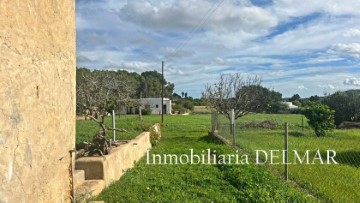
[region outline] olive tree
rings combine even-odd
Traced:
[[[77,107],[81,113],[90,114],[91,111],[95,111],[100,116],[105,116],[107,111],[112,110],[123,105],[129,105],[138,106],[140,102],[130,99],[136,92],[135,86],[131,80],[127,77],[115,72],[105,71],[98,71],[96,70],[92,72],[79,72],[78,78],[77,89]]]

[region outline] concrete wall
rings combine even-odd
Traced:
[[[70,202],[70,171],[71,159],[68,151],[74,147],[75,131],[75,12],[75,0],[63,0],[59,1],[45,0],[36,1],[28,0],[17,1],[11,0],[0,0],[0,7],[0,202]]]
[[[143,132],[135,138],[125,144],[122,144],[118,147],[112,149],[112,152],[104,157],[82,157],[77,159],[75,165],[77,170],[85,170],[85,180],[104,180],[106,185],[109,185],[115,181],[119,180],[122,175],[126,172],[126,170],[133,167],[135,162],[139,160],[143,157],[147,150],[151,148],[149,132]]]
[[[102,157],[81,157],[76,160],[75,169],[76,167],[75,183],[76,187],[75,194],[75,199],[81,201],[93,195],[98,195],[103,189],[111,184],[115,181],[119,180],[124,173],[129,169],[134,167],[135,163],[141,159],[152,146],[151,144],[150,137],[151,132],[142,132],[140,135],[126,143],[124,143],[117,147],[112,149],[111,153]],[[161,133],[160,124],[155,124],[154,127],[155,132]]]

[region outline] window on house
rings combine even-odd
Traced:
[[[158,108],[158,105],[156,103],[156,108]]]

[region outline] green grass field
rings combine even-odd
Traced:
[[[278,177],[267,171],[265,167],[251,164],[247,165],[204,165],[200,164],[196,165],[186,164],[170,165],[146,164],[146,157],[143,157],[134,167],[121,177],[121,179],[113,184],[92,200],[103,200],[106,202],[288,202],[310,202],[314,200],[313,197],[291,184],[285,183]],[[203,150],[209,149],[218,151],[215,154],[235,154],[233,149],[209,137],[207,133],[210,127],[210,115],[194,115],[184,116],[178,115],[176,116],[166,116],[164,124],[162,127],[162,138],[159,144],[151,150],[150,154],[189,154],[189,149],[193,149],[195,153],[199,153]],[[151,123],[160,122],[160,116],[144,116],[145,121]]]
[[[302,127],[302,119],[301,115],[275,115],[253,114],[237,119],[236,138],[236,144],[247,151],[253,156],[255,156],[255,150],[282,150],[284,147],[284,130],[283,123],[289,122],[289,151],[296,150],[301,154],[305,155],[305,150],[311,150],[310,159],[311,163],[316,150],[320,148],[324,161],[326,156],[325,150],[335,150],[337,154],[335,160],[340,164],[322,165],[317,160],[315,164],[289,165],[289,175],[290,179],[300,186],[305,188],[321,200],[338,202],[357,202],[360,198],[360,130],[335,130],[331,132],[325,137],[316,137],[314,133],[304,121],[304,131]],[[279,124],[274,128],[270,129],[239,128],[252,121],[260,122],[265,120]],[[227,118],[220,118],[220,128],[219,133],[228,139],[232,141],[229,131],[229,126]],[[280,175],[284,172],[284,165],[268,165],[269,170]],[[290,162],[294,162],[294,155],[290,152],[289,157]]]
[[[116,140],[128,140],[132,139],[144,131],[148,131],[146,130],[153,124],[148,121],[144,120],[145,121],[140,122],[137,116],[133,115],[121,115],[120,117],[116,115],[116,128],[123,128],[128,132],[120,132],[116,131]],[[99,128],[99,124],[91,120],[76,120],[76,142],[77,148],[81,147],[83,141],[92,141],[94,135],[98,132]],[[105,124],[107,127],[111,127],[111,116],[106,116],[105,119]],[[105,136],[109,139],[113,137],[112,131],[107,131]]]

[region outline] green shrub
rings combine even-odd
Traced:
[[[275,121],[267,120],[266,120],[259,122],[253,121],[245,123],[241,123],[240,126],[243,129],[249,129],[253,128],[262,129],[274,129],[279,127],[280,125]]]
[[[335,111],[330,109],[329,106],[316,102],[309,102],[308,104],[308,108],[307,108],[302,111],[308,120],[308,124],[314,129],[315,133],[318,137],[326,135],[326,131],[333,130],[335,127],[334,115]]]
[[[152,126],[152,124],[144,122],[140,122],[142,123],[137,124],[135,128],[134,126],[134,129],[141,132],[144,131],[149,131],[151,126]]]
[[[356,122],[360,122],[360,112],[356,113],[352,118],[351,116],[351,121]]]
[[[182,106],[187,109],[192,110],[194,110],[194,106],[193,103],[187,100],[183,102]]]
[[[176,110],[179,114],[182,114],[186,112],[186,108],[184,108],[181,104],[177,104],[173,106],[172,109],[175,113]]]
[[[150,108],[146,108],[141,110],[142,115],[151,115],[152,114],[152,110]]]
[[[150,141],[152,145],[152,146],[156,146],[158,142],[159,142],[161,137],[160,126],[159,124],[154,124],[156,125],[151,126],[149,130],[150,132]]]
[[[347,121],[351,121],[353,117],[357,116],[355,114],[359,112],[360,112],[360,91],[358,90],[349,90],[344,92],[340,91],[336,92],[335,93],[324,98],[324,100],[325,101],[321,102],[327,105],[332,109],[335,110],[334,118],[335,122],[336,125],[340,125],[342,122]]]

